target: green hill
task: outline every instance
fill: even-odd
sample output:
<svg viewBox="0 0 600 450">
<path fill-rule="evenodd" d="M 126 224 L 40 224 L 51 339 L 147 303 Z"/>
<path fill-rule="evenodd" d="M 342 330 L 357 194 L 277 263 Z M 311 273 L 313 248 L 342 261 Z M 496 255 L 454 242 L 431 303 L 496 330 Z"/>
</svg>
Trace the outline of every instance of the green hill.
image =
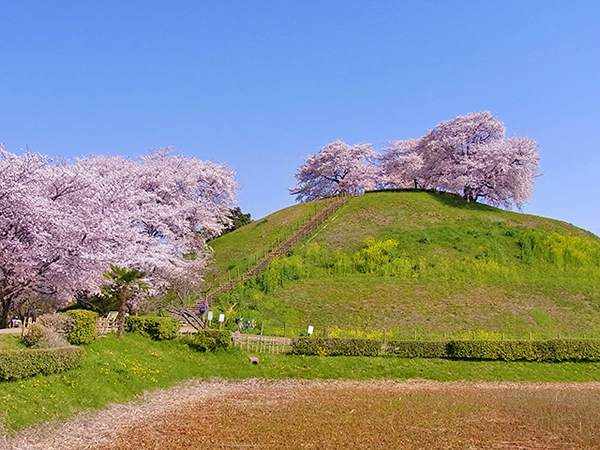
<svg viewBox="0 0 600 450">
<path fill-rule="evenodd" d="M 600 336 L 600 239 L 593 234 L 559 221 L 502 210 L 485 205 L 467 202 L 455 195 L 420 191 L 379 191 L 352 198 L 314 233 L 299 244 L 286 256 L 275 259 L 264 272 L 220 297 L 213 307 L 228 312 L 230 318 L 242 317 L 264 323 L 266 334 L 282 334 L 285 326 L 288 335 L 297 334 L 311 324 L 320 334 L 326 327 L 331 335 L 379 335 L 384 329 L 395 337 L 466 337 L 474 335 L 492 337 L 513 337 Z M 289 235 L 327 204 L 328 199 L 289 207 L 213 241 L 216 270 L 208 279 L 216 285 L 243 272 L 278 242 Z"/>
</svg>

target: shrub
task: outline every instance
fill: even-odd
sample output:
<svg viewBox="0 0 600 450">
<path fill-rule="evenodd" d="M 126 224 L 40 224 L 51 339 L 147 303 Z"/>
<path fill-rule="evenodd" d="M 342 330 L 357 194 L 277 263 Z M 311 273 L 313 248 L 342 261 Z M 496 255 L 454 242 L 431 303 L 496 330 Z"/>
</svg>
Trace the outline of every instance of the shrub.
<svg viewBox="0 0 600 450">
<path fill-rule="evenodd" d="M 231 345 L 232 340 L 230 331 L 222 330 L 204 329 L 206 330 L 198 330 L 198 332 L 188 337 L 188 336 L 182 338 L 183 342 L 187 344 L 190 347 L 198 351 L 212 351 L 220 348 L 225 349 Z"/>
<path fill-rule="evenodd" d="M 29 347 L 51 348 L 52 347 L 63 347 L 68 345 L 67 336 L 39 323 L 34 323 L 29 328 L 27 332 L 23 338 L 23 342 Z"/>
<path fill-rule="evenodd" d="M 96 322 L 98 318 L 98 314 L 95 312 L 87 310 L 73 310 L 62 313 L 68 316 L 73 320 L 73 327 L 68 336 L 69 343 L 76 345 L 82 345 L 91 343 L 97 336 L 97 327 Z"/>
<path fill-rule="evenodd" d="M 470 341 L 451 341 L 448 345 L 448 351 L 451 358 L 460 359 L 493 360 L 515 361 L 519 360 L 532 361 L 538 360 L 538 354 L 536 346 L 536 341 L 529 341 L 509 340 L 503 341 L 481 340 L 474 340 Z"/>
<path fill-rule="evenodd" d="M 388 341 L 386 345 L 383 348 L 385 356 L 394 356 L 404 358 L 448 358 L 448 342 L 444 341 Z"/>
<path fill-rule="evenodd" d="M 137 332 L 147 336 L 155 340 L 169 340 L 175 338 L 181 326 L 180 322 L 177 319 L 168 317 L 148 316 L 127 316 L 125 322 L 125 331 L 132 332 Z"/>
<path fill-rule="evenodd" d="M 448 343 L 448 352 L 451 358 L 459 359 L 522 361 L 542 361 L 549 362 L 572 361 L 600 361 L 600 341 L 587 339 L 557 339 L 544 341 L 521 340 L 493 341 L 452 341 Z"/>
<path fill-rule="evenodd" d="M 77 367 L 80 363 L 83 356 L 84 352 L 80 347 L 66 347 L 47 349 L 15 350 L 0 351 L 0 380 L 7 380 L 30 377 L 40 374 L 46 375 L 60 372 Z"/>
<path fill-rule="evenodd" d="M 73 321 L 72 317 L 64 314 L 59 314 L 56 313 L 52 314 L 44 314 L 39 317 L 36 322 L 37 323 L 42 325 L 67 337 L 73 328 Z"/>
<path fill-rule="evenodd" d="M 377 340 L 350 338 L 318 338 L 311 337 L 307 338 L 293 338 L 291 353 L 298 355 L 346 356 L 378 356 L 381 352 L 382 342 Z"/>
<path fill-rule="evenodd" d="M 125 319 L 124 331 L 129 332 L 135 332 L 146 335 L 146 324 L 147 316 L 127 316 Z"/>
<path fill-rule="evenodd" d="M 539 342 L 540 360 L 545 361 L 600 361 L 600 341 L 588 339 L 558 339 L 554 340 L 543 341 Z"/>
<path fill-rule="evenodd" d="M 444 341 L 390 341 L 382 347 L 381 342 L 376 340 L 349 338 L 294 338 L 292 342 L 291 354 L 300 355 L 341 356 L 393 356 L 403 358 L 436 358 L 478 360 L 529 361 L 559 362 L 564 361 L 600 361 L 600 340 L 584 339 L 562 339 L 542 341 L 524 340 L 476 340 Z"/>
</svg>

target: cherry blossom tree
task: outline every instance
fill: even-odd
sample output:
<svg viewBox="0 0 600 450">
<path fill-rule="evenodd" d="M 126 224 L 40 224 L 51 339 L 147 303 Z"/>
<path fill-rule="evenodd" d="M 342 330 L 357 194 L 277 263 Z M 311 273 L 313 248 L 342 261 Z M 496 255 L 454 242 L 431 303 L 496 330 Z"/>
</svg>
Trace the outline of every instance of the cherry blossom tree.
<svg viewBox="0 0 600 450">
<path fill-rule="evenodd" d="M 381 176 L 379 184 L 391 188 L 419 188 L 421 175 L 423 164 L 423 159 L 417 151 L 417 145 L 420 140 L 414 139 L 402 141 L 390 141 L 389 146 L 383 149 L 386 153 L 379 157 L 379 161 L 381 168 Z"/>
<path fill-rule="evenodd" d="M 84 189 L 74 167 L 52 164 L 47 157 L 26 152 L 19 156 L 6 152 L 0 146 L 0 302 L 2 309 L 0 316 L 0 327 L 6 327 L 12 310 L 29 294 L 42 293 L 64 299 L 67 292 L 81 272 L 84 261 L 78 257 L 78 250 L 86 241 L 86 233 L 79 212 L 79 195 L 74 195 Z"/>
<path fill-rule="evenodd" d="M 537 143 L 525 137 L 505 138 L 505 128 L 503 123 L 498 121 L 491 113 L 487 112 L 472 113 L 442 122 L 418 141 L 414 150 L 415 154 L 421 157 L 423 164 L 419 171 L 420 184 L 424 187 L 459 193 L 468 201 L 476 201 L 481 198 L 493 205 L 509 207 L 513 205 L 520 207 L 532 195 L 534 180 L 539 174 L 539 160 Z"/>
<path fill-rule="evenodd" d="M 0 300 L 2 307 L 0 326 L 6 326 L 10 312 L 23 297 L 33 290 L 46 292 L 64 302 L 71 298 L 74 290 L 99 291 L 103 281 L 102 275 L 111 265 L 144 272 L 152 293 L 165 290 L 174 279 L 200 278 L 211 254 L 205 239 L 218 235 L 230 223 L 229 214 L 237 187 L 233 172 L 227 166 L 171 154 L 168 150 L 155 151 L 137 161 L 119 157 L 99 156 L 79 159 L 75 164 L 55 164 L 44 156 L 25 153 L 18 157 L 0 149 Z"/>
<path fill-rule="evenodd" d="M 96 251 L 97 260 L 104 270 L 110 265 L 144 272 L 149 295 L 163 293 L 174 285 L 180 286 L 187 279 L 191 285 L 197 285 L 207 264 L 211 251 L 205 241 L 216 236 L 231 223 L 229 212 L 235 201 L 236 184 L 233 171 L 225 165 L 202 161 L 189 157 L 172 155 L 167 148 L 150 153 L 138 163 L 117 157 L 97 157 L 78 160 L 78 164 L 97 180 L 95 185 L 97 190 L 93 197 L 97 199 L 97 207 L 105 211 L 103 230 L 108 230 L 110 238 L 105 240 L 104 250 Z M 137 297 L 128 298 L 129 302 L 141 299 Z"/>
<path fill-rule="evenodd" d="M 291 190 L 292 194 L 297 196 L 297 201 L 310 201 L 346 192 L 354 194 L 361 193 L 368 189 L 372 189 L 378 184 L 379 168 L 375 163 L 378 155 L 373 149 L 371 144 L 363 143 L 350 146 L 339 139 L 325 146 L 315 155 L 308 156 L 303 164 L 295 175 L 299 186 Z"/>
</svg>

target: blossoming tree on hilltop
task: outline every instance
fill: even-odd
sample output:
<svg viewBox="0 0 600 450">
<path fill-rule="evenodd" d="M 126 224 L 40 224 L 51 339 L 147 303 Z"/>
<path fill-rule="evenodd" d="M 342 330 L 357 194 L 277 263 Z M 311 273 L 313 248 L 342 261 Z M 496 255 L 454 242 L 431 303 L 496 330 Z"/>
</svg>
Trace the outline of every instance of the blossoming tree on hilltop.
<svg viewBox="0 0 600 450">
<path fill-rule="evenodd" d="M 375 187 L 377 183 L 379 169 L 375 163 L 378 154 L 372 148 L 372 144 L 361 143 L 351 146 L 339 140 L 337 140 L 324 147 L 315 155 L 308 156 L 303 164 L 295 175 L 299 186 L 291 190 L 292 194 L 297 196 L 298 201 L 310 201 L 346 192 L 356 194 Z"/>
</svg>

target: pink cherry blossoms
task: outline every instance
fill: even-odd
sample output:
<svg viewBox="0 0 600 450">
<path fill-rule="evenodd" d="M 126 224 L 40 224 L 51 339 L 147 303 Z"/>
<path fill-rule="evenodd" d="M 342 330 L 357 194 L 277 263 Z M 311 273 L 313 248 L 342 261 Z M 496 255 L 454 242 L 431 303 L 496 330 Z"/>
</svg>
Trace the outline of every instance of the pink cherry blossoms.
<svg viewBox="0 0 600 450">
<path fill-rule="evenodd" d="M 305 164 L 301 166 L 295 176 L 299 181 L 299 187 L 291 190 L 292 194 L 297 195 L 297 201 L 310 201 L 329 196 L 337 195 L 344 192 L 358 194 L 367 189 L 372 189 L 376 186 L 379 168 L 374 164 L 378 155 L 372 148 L 372 144 L 356 144 L 352 146 L 338 140 L 322 148 L 317 155 L 307 156 Z"/>
<path fill-rule="evenodd" d="M 295 176 L 300 186 L 292 190 L 299 201 L 308 201 L 343 192 L 359 193 L 367 189 L 380 188 L 417 188 L 441 190 L 460 194 L 468 201 L 482 200 L 492 205 L 507 207 L 514 205 L 520 208 L 532 195 L 535 177 L 539 176 L 539 160 L 537 144 L 531 139 L 524 137 L 505 137 L 505 125 L 488 112 L 479 112 L 457 117 L 440 123 L 421 138 L 402 141 L 391 141 L 382 155 L 375 156 L 371 144 L 359 144 L 364 148 L 368 148 L 370 153 L 350 153 L 348 149 L 352 148 L 339 140 L 323 148 L 319 154 L 308 157 Z"/>
<path fill-rule="evenodd" d="M 229 223 L 228 214 L 237 189 L 233 171 L 224 165 L 171 154 L 166 150 L 156 151 L 136 161 L 121 157 L 99 156 L 78 159 L 75 164 L 55 163 L 44 156 L 27 153 L 15 155 L 0 148 L 0 300 L 2 307 L 0 326 L 6 326 L 10 313 L 23 299 L 36 295 L 51 296 L 60 303 L 71 301 L 74 290 L 87 289 L 95 293 L 103 281 L 102 274 L 111 264 L 147 272 L 149 283 L 156 292 L 169 286 L 173 280 L 200 279 L 210 253 L 205 240 L 217 236 Z"/>
</svg>

